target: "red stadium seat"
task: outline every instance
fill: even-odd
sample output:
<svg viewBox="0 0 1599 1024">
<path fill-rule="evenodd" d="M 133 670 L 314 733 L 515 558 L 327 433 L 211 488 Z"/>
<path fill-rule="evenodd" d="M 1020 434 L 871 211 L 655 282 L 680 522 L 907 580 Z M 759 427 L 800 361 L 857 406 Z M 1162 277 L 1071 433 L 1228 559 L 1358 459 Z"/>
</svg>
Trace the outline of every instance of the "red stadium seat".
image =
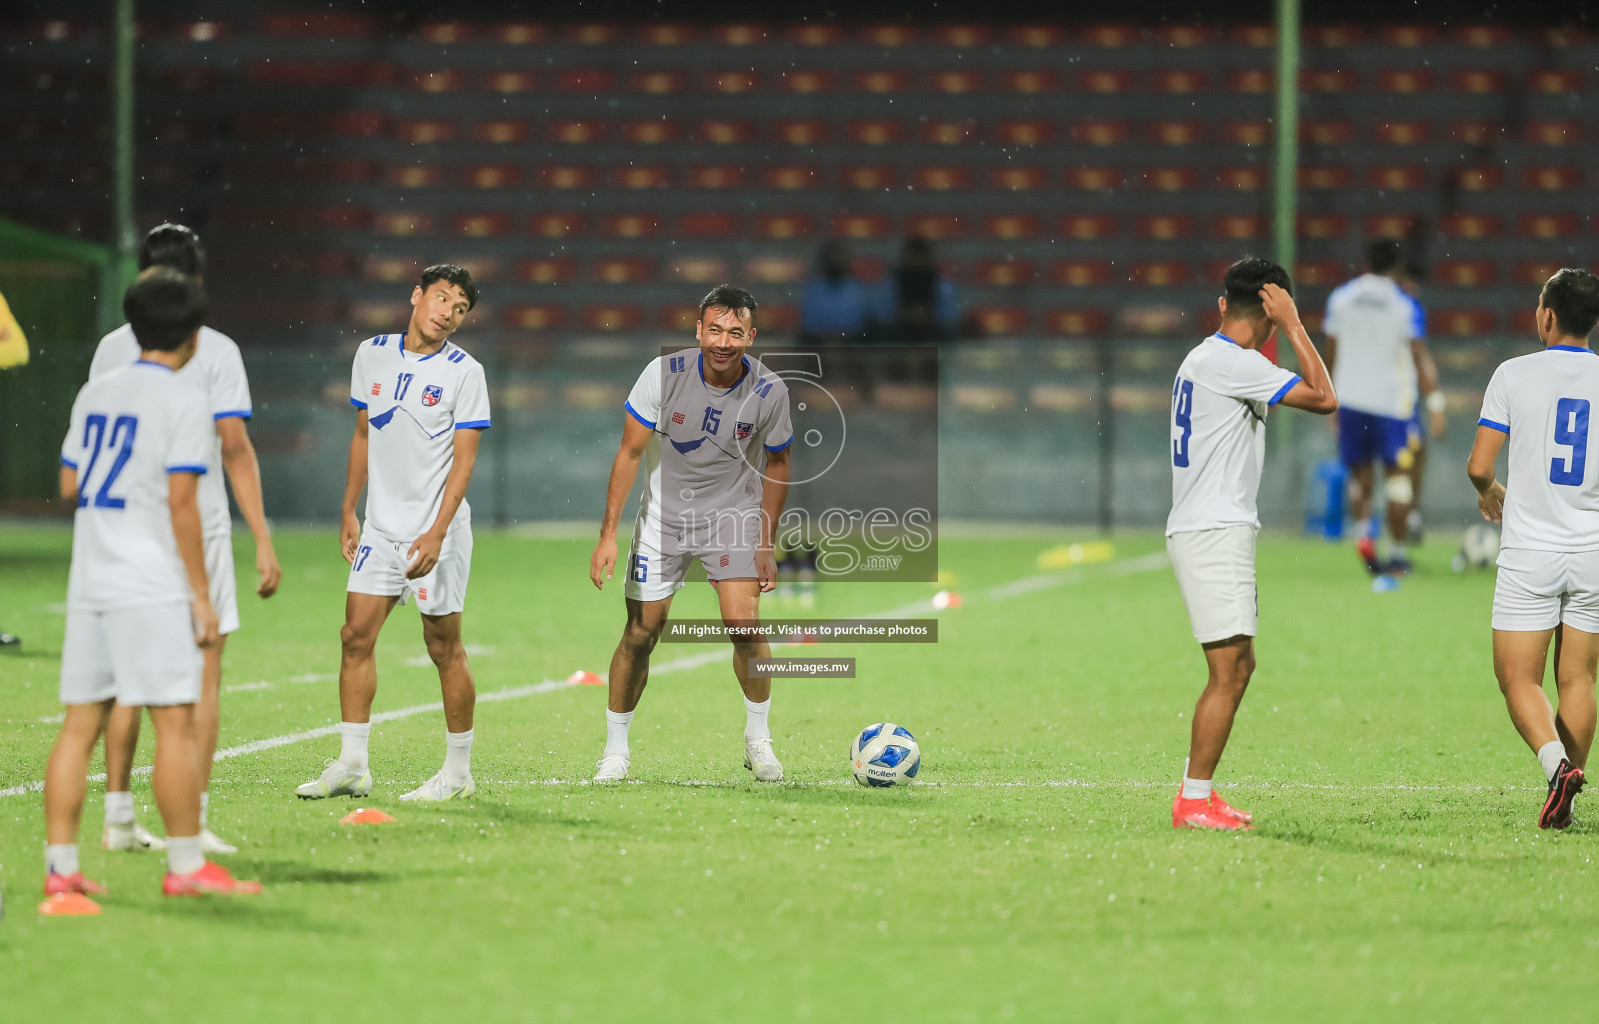
<svg viewBox="0 0 1599 1024">
<path fill-rule="evenodd" d="M 960 48 L 968 48 L 984 45 L 989 41 L 991 33 L 988 25 L 976 24 L 939 25 L 934 31 L 934 38 L 943 45 Z"/>
<path fill-rule="evenodd" d="M 983 218 L 983 232 L 988 237 L 1009 240 L 1035 237 L 1039 231 L 1039 220 L 1037 216 L 1029 214 L 1014 214 L 1012 215 L 992 215 Z"/>
<path fill-rule="evenodd" d="M 1497 215 L 1487 214 L 1453 214 L 1443 218 L 1440 224 L 1440 232 L 1448 238 L 1471 239 L 1491 238 L 1498 235 L 1500 230 L 1500 220 Z"/>
<path fill-rule="evenodd" d="M 1130 279 L 1134 284 L 1145 287 L 1168 287 L 1186 284 L 1191 280 L 1191 273 L 1188 264 L 1178 261 L 1137 261 L 1130 268 Z"/>
<path fill-rule="evenodd" d="M 819 183 L 820 177 L 818 169 L 813 166 L 786 166 L 781 165 L 767 167 L 764 172 L 764 179 L 767 187 L 789 190 L 805 189 L 814 187 Z"/>
<path fill-rule="evenodd" d="M 457 235 L 474 238 L 499 237 L 509 233 L 511 224 L 511 214 L 503 212 L 491 212 L 487 213 L 466 213 L 458 214 L 453 218 L 452 227 Z"/>
<path fill-rule="evenodd" d="M 970 142 L 973 138 L 976 130 L 975 121 L 935 121 L 928 122 L 923 125 L 922 138 L 925 142 L 941 145 L 960 145 Z"/>
<path fill-rule="evenodd" d="M 491 38 L 496 42 L 502 44 L 520 46 L 540 44 L 546 41 L 549 35 L 547 27 L 541 24 L 525 22 L 499 23 L 488 30 Z"/>
<path fill-rule="evenodd" d="M 1529 74 L 1528 85 L 1532 92 L 1544 94 L 1579 94 L 1584 88 L 1583 72 L 1575 70 L 1535 70 Z"/>
<path fill-rule="evenodd" d="M 1304 261 L 1296 263 L 1293 278 L 1297 285 L 1316 287 L 1328 287 L 1339 283 L 1346 277 L 1346 268 L 1336 261 Z"/>
<path fill-rule="evenodd" d="M 1540 286 L 1566 265 L 1562 262 L 1533 260 L 1534 261 L 1520 261 L 1515 265 L 1514 278 L 1517 283 Z"/>
<path fill-rule="evenodd" d="M 618 127 L 620 137 L 626 142 L 638 144 L 656 145 L 676 141 L 680 129 L 675 121 L 665 118 L 625 122 Z"/>
<path fill-rule="evenodd" d="M 651 214 L 635 213 L 611 214 L 604 220 L 604 233 L 612 237 L 639 238 L 653 235 L 658 232 L 660 223 L 659 218 Z"/>
<path fill-rule="evenodd" d="M 987 177 L 988 183 L 991 187 L 1013 191 L 1028 191 L 1044 187 L 1048 181 L 1048 173 L 1046 168 L 1041 166 L 1002 166 L 990 170 Z"/>
<path fill-rule="evenodd" d="M 886 237 L 889 233 L 889 221 L 887 216 L 882 214 L 839 214 L 832 218 L 833 233 L 840 237 L 862 239 Z"/>
<path fill-rule="evenodd" d="M 509 187 L 517 182 L 520 172 L 519 166 L 510 164 L 493 164 L 489 165 L 470 165 L 462 169 L 462 182 L 469 187 L 481 189 L 495 189 Z"/>
<path fill-rule="evenodd" d="M 1110 283 L 1112 275 L 1111 263 L 1104 260 L 1070 260 L 1055 262 L 1051 269 L 1051 281 L 1055 284 L 1070 287 L 1099 287 Z"/>
<path fill-rule="evenodd" d="M 1389 25 L 1382 28 L 1379 34 L 1380 41 L 1387 45 L 1406 48 L 1420 48 L 1435 42 L 1438 38 L 1438 30 L 1432 26 L 1410 25 Z"/>
<path fill-rule="evenodd" d="M 753 124 L 746 120 L 709 119 L 700 122 L 696 131 L 696 137 L 698 141 L 716 144 L 738 144 L 750 141 L 754 136 Z"/>
<path fill-rule="evenodd" d="M 845 35 L 843 28 L 835 24 L 820 22 L 806 22 L 800 24 L 792 25 L 788 28 L 787 35 L 790 40 L 804 46 L 827 47 L 835 46 L 844 41 Z"/>
<path fill-rule="evenodd" d="M 1228 72 L 1227 85 L 1229 90 L 1237 93 L 1261 95 L 1273 93 L 1275 86 L 1275 73 L 1269 70 L 1259 69 L 1241 69 Z"/>
<path fill-rule="evenodd" d="M 1467 191 L 1488 191 L 1499 187 L 1503 180 L 1502 170 L 1497 166 L 1484 166 L 1482 167 L 1462 168 L 1454 173 L 1454 179 L 1460 189 Z"/>
<path fill-rule="evenodd" d="M 1273 139 L 1274 133 L 1271 124 L 1265 121 L 1244 121 L 1230 120 L 1223 123 L 1223 137 L 1226 142 L 1237 145 L 1254 146 L 1263 146 Z"/>
<path fill-rule="evenodd" d="M 1581 137 L 1581 126 L 1579 121 L 1534 121 L 1527 124 L 1525 137 L 1529 142 L 1550 146 L 1563 146 L 1575 144 Z"/>
<path fill-rule="evenodd" d="M 804 237 L 811 233 L 813 226 L 813 219 L 807 214 L 763 214 L 757 216 L 756 225 L 757 233 L 763 237 L 775 239 L 786 239 Z"/>
<path fill-rule="evenodd" d="M 730 238 L 739 233 L 739 213 L 685 213 L 678 220 L 678 234 L 691 238 Z"/>
<path fill-rule="evenodd" d="M 687 76 L 680 71 L 655 69 L 637 72 L 632 81 L 634 90 L 643 93 L 657 95 L 673 94 L 683 91 L 687 84 Z"/>
<path fill-rule="evenodd" d="M 1367 183 L 1369 187 L 1382 190 L 1399 191 L 1421 188 L 1428 184 L 1428 172 L 1424 165 L 1381 165 L 1367 168 Z"/>
<path fill-rule="evenodd" d="M 1044 316 L 1045 329 L 1052 334 L 1074 336 L 1096 335 L 1105 332 L 1109 325 L 1109 315 L 1106 311 L 1097 309 L 1053 309 L 1046 312 Z"/>
<path fill-rule="evenodd" d="M 651 260 L 640 258 L 609 258 L 596 261 L 592 266 L 591 273 L 594 282 L 604 284 L 633 284 L 654 280 L 656 276 L 655 264 Z"/>
<path fill-rule="evenodd" d="M 1404 121 L 1402 122 L 1383 122 L 1374 126 L 1373 133 L 1376 140 L 1383 143 L 1394 145 L 1414 145 L 1426 142 L 1431 131 L 1426 121 Z"/>
<path fill-rule="evenodd" d="M 1485 145 L 1502 138 L 1506 131 L 1503 126 L 1493 122 L 1474 120 L 1458 120 L 1450 124 L 1449 138 L 1453 141 L 1470 145 Z"/>
<path fill-rule="evenodd" d="M 611 183 L 618 187 L 633 190 L 663 189 L 669 186 L 671 182 L 670 168 L 658 165 L 635 165 L 617 167 L 610 176 Z"/>
<path fill-rule="evenodd" d="M 915 30 L 908 26 L 900 24 L 880 24 L 865 27 L 861 32 L 861 39 L 869 45 L 887 48 L 896 48 L 912 45 L 916 40 Z"/>
<path fill-rule="evenodd" d="M 1047 143 L 1053 139 L 1054 131 L 1052 122 L 1042 120 L 1023 120 L 1019 121 L 1002 121 L 997 124 L 995 131 L 996 140 L 1004 144 L 1032 146 Z"/>
<path fill-rule="evenodd" d="M 1338 146 L 1345 145 L 1353 141 L 1356 133 L 1353 122 L 1345 120 L 1309 121 L 1301 123 L 1300 130 L 1301 141 L 1324 146 Z"/>
<path fill-rule="evenodd" d="M 1261 166 L 1247 166 L 1221 167 L 1217 172 L 1217 183 L 1224 191 L 1258 191 L 1265 187 L 1266 179 L 1266 169 Z"/>
<path fill-rule="evenodd" d="M 431 214 L 409 211 L 381 212 L 374 215 L 372 220 L 371 231 L 373 235 L 391 237 L 404 237 L 421 236 L 431 234 L 433 229 L 433 219 Z"/>
<path fill-rule="evenodd" d="M 518 264 L 516 279 L 524 283 L 537 284 L 566 284 L 574 279 L 574 261 L 570 259 L 552 258 L 525 259 Z"/>
<path fill-rule="evenodd" d="M 1150 141 L 1163 145 L 1177 147 L 1197 144 L 1204 140 L 1204 128 L 1198 121 L 1160 120 L 1150 123 L 1148 130 Z"/>
<path fill-rule="evenodd" d="M 1117 233 L 1118 227 L 1115 218 L 1107 215 L 1065 215 L 1059 221 L 1059 231 L 1064 237 L 1079 240 L 1097 240 L 1112 237 Z"/>
<path fill-rule="evenodd" d="M 974 268 L 972 279 L 974 283 L 987 286 L 1008 287 L 1032 283 L 1036 276 L 1033 264 L 1027 260 L 1008 259 L 979 261 Z"/>
<path fill-rule="evenodd" d="M 588 188 L 593 182 L 595 177 L 593 168 L 581 165 L 553 165 L 540 168 L 538 172 L 538 180 L 548 188 L 565 190 Z"/>
<path fill-rule="evenodd" d="M 1058 72 L 1051 70 L 1023 70 L 1005 72 L 1000 80 L 1004 89 L 1013 92 L 1025 94 L 1038 94 L 1057 90 L 1061 86 Z"/>
<path fill-rule="evenodd" d="M 588 70 L 570 69 L 559 72 L 556 79 L 556 89 L 563 93 L 589 94 L 598 97 L 614 91 L 613 75 L 608 70 L 586 69 Z"/>
<path fill-rule="evenodd" d="M 658 326 L 664 330 L 674 332 L 694 330 L 699 318 L 697 306 L 687 305 L 662 306 L 658 313 Z M 769 313 L 771 308 L 764 304 L 760 307 L 760 328 L 769 330 L 771 326 Z"/>
<path fill-rule="evenodd" d="M 1066 32 L 1060 26 L 1052 24 L 1018 26 L 1010 30 L 1009 38 L 1012 45 L 1034 49 L 1044 49 L 1059 46 L 1066 38 Z"/>
<path fill-rule="evenodd" d="M 1220 214 L 1213 219 L 1211 232 L 1214 237 L 1236 240 L 1250 240 L 1264 237 L 1265 219 L 1259 214 Z"/>
<path fill-rule="evenodd" d="M 414 280 L 423 267 L 417 260 L 410 258 L 384 257 L 370 257 L 361 262 L 360 274 L 365 280 L 397 283 Z"/>
<path fill-rule="evenodd" d="M 995 335 L 1016 335 L 1025 332 L 1029 318 L 1028 310 L 1009 307 L 976 307 L 971 312 L 971 319 L 984 334 Z"/>
<path fill-rule="evenodd" d="M 983 85 L 982 76 L 979 72 L 968 70 L 934 72 L 930 75 L 929 84 L 932 91 L 952 95 L 964 95 L 979 91 Z"/>
<path fill-rule="evenodd" d="M 1194 188 L 1198 181 L 1198 170 L 1192 166 L 1148 168 L 1140 174 L 1143 187 L 1154 191 L 1173 192 L 1186 191 Z"/>
<path fill-rule="evenodd" d="M 399 141 L 422 144 L 429 144 L 452 141 L 456 136 L 459 127 L 457 122 L 448 120 L 403 120 L 394 122 L 392 129 L 393 136 Z"/>
<path fill-rule="evenodd" d="M 1475 336 L 1494 332 L 1498 322 L 1498 317 L 1495 311 L 1487 309 L 1436 309 L 1430 311 L 1428 317 L 1429 331 L 1432 335 Z"/>
<path fill-rule="evenodd" d="M 531 216 L 528 223 L 528 233 L 536 237 L 555 238 L 573 237 L 584 233 L 585 221 L 581 215 L 573 213 L 536 213 Z"/>
<path fill-rule="evenodd" d="M 1135 219 L 1134 225 L 1135 235 L 1140 238 L 1164 241 L 1192 237 L 1194 230 L 1193 218 L 1188 215 L 1176 215 L 1158 214 L 1141 216 Z"/>
<path fill-rule="evenodd" d="M 1077 88 L 1084 92 L 1100 94 L 1116 94 L 1130 91 L 1133 84 L 1133 73 L 1127 70 L 1095 69 L 1078 72 L 1077 77 Z"/>
<path fill-rule="evenodd" d="M 1085 44 L 1106 49 L 1117 49 L 1133 45 L 1139 40 L 1140 32 L 1137 28 L 1126 25 L 1107 25 L 1088 26 L 1079 33 L 1079 39 Z"/>
<path fill-rule="evenodd" d="M 1303 166 L 1298 169 L 1298 183 L 1302 189 L 1328 190 L 1346 189 L 1351 183 L 1352 175 L 1349 167 L 1345 165 L 1322 165 L 1320 166 Z"/>
<path fill-rule="evenodd" d="M 558 143 L 572 145 L 586 145 L 601 141 L 605 132 L 605 125 L 601 122 L 593 120 L 558 120 L 549 124 L 545 135 L 549 140 Z"/>
<path fill-rule="evenodd" d="M 1569 237 L 1578 233 L 1580 226 L 1577 215 L 1568 213 L 1547 213 L 1543 214 L 1522 214 L 1517 219 L 1518 232 L 1522 237 L 1542 239 L 1552 239 Z"/>
<path fill-rule="evenodd" d="M 1447 260 L 1438 262 L 1433 269 L 1432 278 L 1437 284 L 1455 287 L 1476 287 L 1490 285 L 1496 283 L 1498 272 L 1498 266 L 1491 261 L 1477 260 Z"/>
<path fill-rule="evenodd" d="M 835 87 L 835 76 L 831 70 L 808 70 L 806 71 L 787 71 L 780 74 L 779 86 L 786 91 L 799 94 L 813 94 L 830 91 Z"/>
<path fill-rule="evenodd" d="M 753 24 L 741 23 L 717 26 L 711 29 L 711 35 L 719 43 L 726 46 L 748 46 L 764 42 L 768 37 L 768 31 L 764 26 Z"/>
<path fill-rule="evenodd" d="M 1066 184 L 1074 188 L 1090 191 L 1108 191 L 1121 187 L 1125 181 L 1125 174 L 1121 168 L 1105 166 L 1076 166 L 1067 168 L 1065 175 Z"/>
<path fill-rule="evenodd" d="M 1208 74 L 1201 70 L 1163 70 L 1155 73 L 1154 80 L 1155 91 L 1168 94 L 1187 95 L 1206 91 L 1209 80 Z"/>
<path fill-rule="evenodd" d="M 671 279 L 700 284 L 715 284 L 729 279 L 729 268 L 726 260 L 710 256 L 690 256 L 673 260 L 668 269 L 668 275 Z"/>
<path fill-rule="evenodd" d="M 358 61 L 263 61 L 250 64 L 246 70 L 246 78 L 254 84 L 271 87 L 306 88 L 334 88 L 351 89 L 386 85 L 392 82 L 395 69 L 387 63 Z"/>
<path fill-rule="evenodd" d="M 1504 92 L 1508 83 L 1507 73 L 1500 69 L 1456 69 L 1450 76 L 1451 87 L 1458 92 L 1474 94 L 1495 94 Z"/>
<path fill-rule="evenodd" d="M 258 22 L 258 30 L 262 35 L 294 38 L 323 39 L 375 37 L 381 32 L 381 22 L 375 16 L 349 13 L 305 11 L 263 13 Z"/>
<path fill-rule="evenodd" d="M 637 330 L 643 319 L 641 308 L 635 305 L 603 305 L 583 307 L 581 323 L 586 329 L 596 331 L 615 332 Z"/>
<path fill-rule="evenodd" d="M 778 122 L 776 128 L 777 137 L 783 142 L 794 145 L 814 145 L 825 141 L 828 133 L 828 124 L 819 120 L 789 120 Z"/>
<path fill-rule="evenodd" d="M 1372 214 L 1363 221 L 1363 235 L 1368 238 L 1403 238 L 1409 236 L 1418 226 L 1418 218 L 1413 215 L 1403 214 Z"/>
<path fill-rule="evenodd" d="M 1158 42 L 1172 48 L 1187 49 L 1219 43 L 1219 34 L 1213 29 L 1192 25 L 1179 24 L 1161 26 L 1155 34 Z"/>
<path fill-rule="evenodd" d="M 442 165 L 430 164 L 426 165 L 412 165 L 392 166 L 385 169 L 383 174 L 382 183 L 389 188 L 426 188 L 443 186 L 446 181 L 446 170 Z"/>
<path fill-rule="evenodd" d="M 1378 72 L 1377 87 L 1380 92 L 1391 94 L 1414 94 L 1432 90 L 1434 79 L 1433 73 L 1427 69 L 1408 68 L 1387 70 Z"/>
<path fill-rule="evenodd" d="M 874 259 L 857 257 L 850 261 L 850 272 L 853 277 L 867 283 L 877 283 L 882 281 L 884 276 L 883 261 Z"/>
<path fill-rule="evenodd" d="M 687 45 L 695 40 L 695 27 L 679 23 L 658 23 L 644 26 L 639 34 L 645 42 L 655 46 L 672 47 Z"/>
<path fill-rule="evenodd" d="M 1328 69 L 1305 70 L 1300 73 L 1301 91 L 1309 93 L 1335 94 L 1352 92 L 1359 88 L 1359 78 L 1355 71 L 1344 69 L 1334 70 Z"/>
<path fill-rule="evenodd" d="M 702 189 L 721 189 L 734 188 L 743 184 L 745 179 L 745 168 L 741 165 L 707 165 L 688 168 L 684 176 L 685 183 L 688 187 Z"/>
<path fill-rule="evenodd" d="M 908 235 L 936 240 L 943 240 L 957 238 L 962 234 L 963 225 L 960 217 L 953 214 L 913 214 L 906 218 L 905 227 Z"/>
<path fill-rule="evenodd" d="M 1305 40 L 1312 46 L 1319 49 L 1345 48 L 1359 43 L 1363 37 L 1363 31 L 1358 27 L 1349 25 L 1310 26 L 1304 30 Z"/>
<path fill-rule="evenodd" d="M 439 69 L 428 71 L 412 71 L 408 78 L 408 84 L 413 90 L 429 93 L 451 93 L 461 91 L 467 87 L 468 73 L 458 69 Z"/>
<path fill-rule="evenodd" d="M 474 141 L 507 144 L 527 142 L 532 136 L 531 126 L 526 122 L 517 120 L 497 120 L 478 122 L 473 128 L 471 137 Z"/>
<path fill-rule="evenodd" d="M 1514 36 L 1508 27 L 1501 25 L 1480 24 L 1459 27 L 1453 34 L 1456 41 L 1464 45 L 1486 49 L 1498 48 L 1514 41 Z"/>
<path fill-rule="evenodd" d="M 706 78 L 706 86 L 710 91 L 734 95 L 750 93 L 758 88 L 759 80 L 755 72 L 747 70 L 729 70 L 710 73 Z"/>
<path fill-rule="evenodd" d="M 1546 191 L 1567 191 L 1581 188 L 1583 176 L 1580 168 L 1572 165 L 1552 166 L 1535 166 L 1523 167 L 1522 178 L 1523 186 L 1528 189 Z"/>
<path fill-rule="evenodd" d="M 749 260 L 744 266 L 744 276 L 753 281 L 768 284 L 793 284 L 804 280 L 809 266 L 806 260 L 793 257 L 779 256 L 759 256 Z"/>
<path fill-rule="evenodd" d="M 1268 25 L 1242 25 L 1234 28 L 1229 34 L 1230 38 L 1235 44 L 1260 49 L 1265 49 L 1275 46 L 1276 40 L 1276 34 L 1274 28 Z"/>
<path fill-rule="evenodd" d="M 38 41 L 50 43 L 66 42 L 81 37 L 87 30 L 85 23 L 71 20 L 52 18 L 34 22 L 30 27 L 29 35 Z"/>
<path fill-rule="evenodd" d="M 622 31 L 620 26 L 614 24 L 594 23 L 570 25 L 565 32 L 567 42 L 585 46 L 599 46 L 610 47 L 622 41 Z"/>
<path fill-rule="evenodd" d="M 909 84 L 909 77 L 906 72 L 893 70 L 872 70 L 858 73 L 855 77 L 856 87 L 861 91 L 878 94 L 904 92 Z"/>
<path fill-rule="evenodd" d="M 167 69 L 159 74 L 158 80 L 164 90 L 176 92 L 210 92 L 221 88 L 225 80 L 223 75 L 218 69 L 203 67 L 182 67 Z"/>
<path fill-rule="evenodd" d="M 1077 122 L 1071 126 L 1071 134 L 1074 140 L 1084 144 L 1103 147 L 1120 145 L 1126 143 L 1130 133 L 1126 121 L 1090 119 Z"/>
<path fill-rule="evenodd" d="M 892 145 L 900 140 L 902 129 L 901 122 L 890 120 L 867 120 L 865 121 L 851 121 L 847 127 L 847 136 L 850 142 L 862 145 Z"/>
<path fill-rule="evenodd" d="M 857 165 L 839 168 L 839 181 L 844 187 L 861 190 L 880 190 L 892 187 L 895 183 L 897 175 L 895 167 L 886 165 Z"/>
<path fill-rule="evenodd" d="M 1344 238 L 1348 233 L 1348 218 L 1340 214 L 1299 214 L 1296 218 L 1296 234 L 1302 238 L 1325 239 Z"/>
<path fill-rule="evenodd" d="M 537 76 L 530 72 L 522 71 L 492 71 L 485 77 L 485 85 L 489 91 L 505 94 L 517 94 L 533 92 L 537 87 Z"/>
<path fill-rule="evenodd" d="M 418 26 L 414 31 L 414 35 L 421 41 L 436 45 L 458 45 L 471 41 L 476 34 L 476 28 L 472 23 L 459 21 L 430 21 Z"/>
<path fill-rule="evenodd" d="M 930 166 L 916 168 L 913 172 L 913 183 L 916 188 L 937 191 L 944 191 L 969 188 L 971 181 L 970 168 L 965 166 Z"/>
</svg>

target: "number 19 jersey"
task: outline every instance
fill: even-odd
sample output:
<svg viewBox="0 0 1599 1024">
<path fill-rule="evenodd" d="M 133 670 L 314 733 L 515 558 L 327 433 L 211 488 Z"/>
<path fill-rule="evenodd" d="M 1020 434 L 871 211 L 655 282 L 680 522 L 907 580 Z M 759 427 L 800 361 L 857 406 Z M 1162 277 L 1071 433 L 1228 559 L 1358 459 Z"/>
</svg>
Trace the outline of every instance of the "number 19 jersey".
<svg viewBox="0 0 1599 1024">
<path fill-rule="evenodd" d="M 1497 368 L 1485 392 L 1479 425 L 1506 433 L 1508 450 L 1501 547 L 1570 552 L 1599 550 L 1599 473 L 1589 445 L 1592 405 L 1599 401 L 1599 356 L 1587 348 L 1553 345 L 1545 350 L 1507 360 Z"/>
</svg>

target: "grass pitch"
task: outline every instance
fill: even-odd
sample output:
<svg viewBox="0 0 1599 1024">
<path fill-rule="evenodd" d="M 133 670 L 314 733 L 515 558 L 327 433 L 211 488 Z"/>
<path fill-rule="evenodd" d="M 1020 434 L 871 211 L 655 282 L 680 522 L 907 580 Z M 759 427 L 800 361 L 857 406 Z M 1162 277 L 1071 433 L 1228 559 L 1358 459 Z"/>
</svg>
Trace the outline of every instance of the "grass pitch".
<svg viewBox="0 0 1599 1024">
<path fill-rule="evenodd" d="M 571 687 L 479 704 L 473 802 L 419 809 L 395 798 L 433 773 L 443 757 L 442 715 L 426 711 L 375 727 L 372 805 L 397 815 L 394 826 L 339 827 L 352 801 L 298 802 L 291 792 L 338 749 L 333 736 L 285 744 L 219 762 L 212 787 L 213 826 L 243 848 L 229 866 L 268 885 L 263 897 L 230 901 L 163 901 L 158 856 L 100 852 L 100 786 L 92 784 L 83 833 L 84 870 L 113 886 L 100 919 L 36 919 L 43 826 L 38 792 L 0 797 L 0 880 L 10 911 L 0 930 L 0 1016 L 7 1020 L 437 1021 L 828 1020 L 887 1013 L 904 1020 L 1501 1020 L 1590 1010 L 1596 987 L 1588 968 L 1599 937 L 1591 826 L 1555 836 L 1535 828 L 1542 776 L 1506 720 L 1488 661 L 1491 573 L 1453 576 L 1442 544 L 1423 549 L 1420 572 L 1396 593 L 1373 594 L 1348 549 L 1273 537 L 1261 543 L 1261 662 L 1218 778 L 1231 799 L 1258 816 L 1253 835 L 1174 833 L 1168 811 L 1203 670 L 1170 570 L 1152 564 L 1159 537 L 1121 537 L 1116 562 L 1069 571 L 1026 593 L 993 589 L 1038 574 L 1037 553 L 1075 536 L 1048 537 L 944 541 L 940 559 L 966 604 L 942 614 L 940 644 L 804 648 L 859 658 L 859 679 L 777 682 L 771 723 L 789 783 L 758 786 L 741 766 L 741 701 L 727 661 L 655 674 L 634 726 L 633 783 L 605 790 L 584 785 L 603 743 L 602 687 Z M 600 595 L 585 580 L 590 540 L 531 539 L 479 531 L 465 631 L 480 695 L 606 667 L 621 621 L 620 579 Z M 332 725 L 345 569 L 331 532 L 288 532 L 278 539 L 286 580 L 271 602 L 240 595 L 244 625 L 226 653 L 223 747 Z M 0 537 L 0 625 L 25 637 L 22 652 L 0 654 L 0 791 L 41 779 L 54 724 L 69 534 L 8 527 Z M 858 727 L 886 718 L 911 727 L 924 748 L 923 786 L 870 792 L 848 782 L 845 748 Z M 437 700 L 414 609 L 398 609 L 379 643 L 379 711 Z M 824 587 L 816 615 L 878 614 L 932 596 L 930 584 Z M 715 614 L 703 583 L 678 596 L 678 616 Z M 706 653 L 707 646 L 662 645 L 655 664 Z M 144 776 L 134 780 L 142 821 L 158 826 Z M 241 582 L 254 582 L 248 541 L 240 544 Z"/>
</svg>

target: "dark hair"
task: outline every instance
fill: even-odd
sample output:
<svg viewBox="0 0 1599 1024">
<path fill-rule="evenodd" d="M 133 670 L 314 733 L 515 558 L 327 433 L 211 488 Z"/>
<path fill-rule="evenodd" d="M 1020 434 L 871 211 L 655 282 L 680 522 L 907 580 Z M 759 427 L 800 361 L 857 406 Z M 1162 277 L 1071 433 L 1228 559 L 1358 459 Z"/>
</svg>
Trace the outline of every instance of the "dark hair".
<svg viewBox="0 0 1599 1024">
<path fill-rule="evenodd" d="M 420 287 L 425 291 L 433 284 L 441 280 L 459 287 L 467 298 L 469 310 L 475 306 L 478 296 L 478 290 L 469 271 L 459 265 L 449 264 L 441 264 L 428 267 L 422 271 L 419 281 Z"/>
<path fill-rule="evenodd" d="M 1400 264 L 1401 244 L 1397 239 L 1383 238 L 1372 242 L 1368 245 L 1366 254 L 1368 266 L 1373 273 L 1386 274 Z"/>
<path fill-rule="evenodd" d="M 1247 256 L 1229 266 L 1224 279 L 1224 287 L 1229 315 L 1263 316 L 1263 302 L 1259 293 L 1266 283 L 1277 284 L 1292 295 L 1292 285 L 1289 275 L 1283 268 L 1268 260 L 1259 257 Z"/>
<path fill-rule="evenodd" d="M 717 307 L 729 309 L 737 315 L 741 311 L 748 311 L 750 319 L 754 319 L 758 304 L 750 292 L 730 284 L 722 284 L 711 290 L 701 301 L 699 305 L 700 320 L 703 320 L 707 309 Z"/>
<path fill-rule="evenodd" d="M 1417 260 L 1410 260 L 1405 263 L 1403 270 L 1405 276 L 1418 283 L 1425 283 L 1428 279 L 1428 271 L 1425 264 Z"/>
<path fill-rule="evenodd" d="M 203 276 L 206 262 L 204 250 L 197 234 L 187 226 L 173 223 L 164 223 L 152 229 L 145 237 L 141 244 L 137 263 L 138 269 L 142 271 L 154 266 L 168 267 L 194 277 Z"/>
<path fill-rule="evenodd" d="M 144 271 L 125 292 L 123 303 L 124 313 L 141 349 L 170 352 L 180 348 L 202 325 L 209 308 L 209 300 L 199 279 L 165 266 L 156 266 Z"/>
<path fill-rule="evenodd" d="M 1541 294 L 1541 304 L 1554 312 L 1558 329 L 1564 336 L 1586 338 L 1599 322 L 1599 278 L 1587 270 L 1575 268 L 1563 268 L 1555 273 L 1545 284 Z"/>
</svg>

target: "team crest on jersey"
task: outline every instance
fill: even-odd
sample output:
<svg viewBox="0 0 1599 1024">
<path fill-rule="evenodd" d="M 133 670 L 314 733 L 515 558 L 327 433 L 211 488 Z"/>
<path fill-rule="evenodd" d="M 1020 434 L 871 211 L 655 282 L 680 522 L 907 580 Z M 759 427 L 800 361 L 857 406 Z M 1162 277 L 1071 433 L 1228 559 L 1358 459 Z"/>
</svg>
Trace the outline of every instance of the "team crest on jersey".
<svg viewBox="0 0 1599 1024">
<path fill-rule="evenodd" d="M 674 412 L 672 416 L 672 421 L 674 424 L 681 425 L 685 423 L 685 415 L 681 412 Z"/>
<path fill-rule="evenodd" d="M 751 434 L 753 427 L 753 423 L 749 422 L 737 421 L 735 428 L 735 438 L 739 440 L 747 439 Z"/>
<path fill-rule="evenodd" d="M 442 387 L 437 385 L 428 385 L 424 387 L 421 398 L 422 405 L 429 407 L 436 406 L 440 401 L 442 397 Z"/>
</svg>

